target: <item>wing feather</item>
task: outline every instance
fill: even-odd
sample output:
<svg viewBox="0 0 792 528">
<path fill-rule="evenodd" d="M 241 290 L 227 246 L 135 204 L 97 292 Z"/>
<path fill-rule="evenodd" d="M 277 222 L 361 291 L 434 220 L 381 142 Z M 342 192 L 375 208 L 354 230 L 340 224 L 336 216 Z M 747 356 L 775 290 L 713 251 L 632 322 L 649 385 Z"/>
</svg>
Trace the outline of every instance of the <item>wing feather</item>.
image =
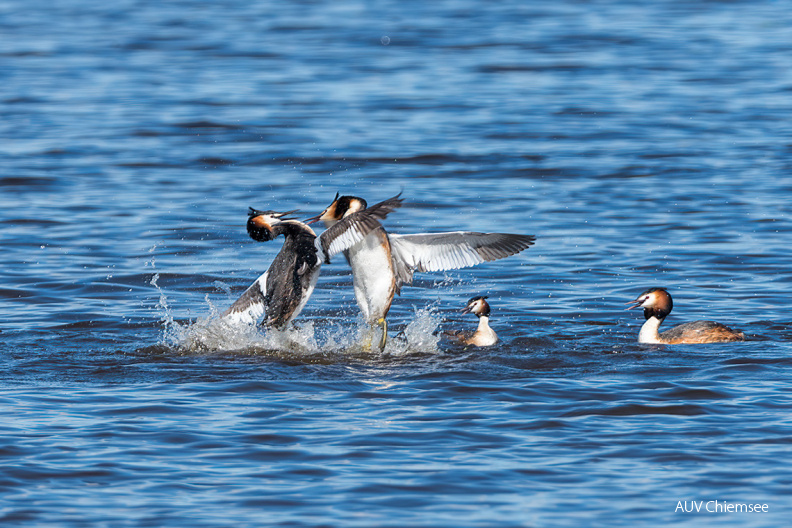
<svg viewBox="0 0 792 528">
<path fill-rule="evenodd" d="M 268 272 L 265 272 L 236 300 L 222 316 L 224 320 L 232 324 L 256 324 L 260 318 L 264 315 L 266 303 L 266 293 Z"/>
<path fill-rule="evenodd" d="M 325 263 L 328 263 L 330 258 L 360 242 L 372 231 L 382 226 L 378 220 L 383 220 L 394 210 L 402 206 L 403 200 L 399 194 L 365 209 L 352 214 L 344 218 L 323 232 L 318 239 L 318 246 L 324 256 Z"/>
<path fill-rule="evenodd" d="M 423 272 L 456 269 L 473 266 L 481 263 L 505 258 L 520 252 L 533 245 L 535 237 L 530 235 L 466 232 L 448 232 L 444 233 L 398 235 L 389 233 L 394 265 L 398 286 L 412 281 L 412 276 L 415 271 Z"/>
</svg>

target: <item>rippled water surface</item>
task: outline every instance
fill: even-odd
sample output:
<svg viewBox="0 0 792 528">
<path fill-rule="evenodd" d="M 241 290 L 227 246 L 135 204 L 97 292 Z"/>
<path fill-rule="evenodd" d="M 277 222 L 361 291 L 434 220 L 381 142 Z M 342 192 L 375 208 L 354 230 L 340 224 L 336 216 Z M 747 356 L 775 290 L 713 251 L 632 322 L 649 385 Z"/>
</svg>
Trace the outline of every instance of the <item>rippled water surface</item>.
<svg viewBox="0 0 792 528">
<path fill-rule="evenodd" d="M 792 348 L 789 316 L 792 194 L 792 11 L 785 2 L 568 1 L 507 2 L 114 2 L 0 2 L 0 237 L 3 253 L 0 289 L 0 515 L 3 526 L 125 527 L 322 526 L 784 526 L 792 513 Z M 466 270 L 418 274 L 390 309 L 391 341 L 383 353 L 365 352 L 348 266 L 341 257 L 324 267 L 316 291 L 288 336 L 219 328 L 216 317 L 268 266 L 282 242 L 256 243 L 245 234 L 246 207 L 319 213 L 338 191 L 378 201 L 403 191 L 408 203 L 386 220 L 393 232 L 502 231 L 537 235 L 536 245 L 518 256 Z M 702 318 L 718 320 L 746 332 L 746 343 L 662 346 L 636 344 L 642 316 L 623 305 L 649 286 L 668 286 L 676 305 L 667 325 Z M 474 295 L 489 295 L 499 345 L 467 350 L 438 337 L 441 330 L 474 328 L 475 319 L 458 311 Z M 684 513 L 678 501 L 767 504 L 765 513 Z"/>
</svg>

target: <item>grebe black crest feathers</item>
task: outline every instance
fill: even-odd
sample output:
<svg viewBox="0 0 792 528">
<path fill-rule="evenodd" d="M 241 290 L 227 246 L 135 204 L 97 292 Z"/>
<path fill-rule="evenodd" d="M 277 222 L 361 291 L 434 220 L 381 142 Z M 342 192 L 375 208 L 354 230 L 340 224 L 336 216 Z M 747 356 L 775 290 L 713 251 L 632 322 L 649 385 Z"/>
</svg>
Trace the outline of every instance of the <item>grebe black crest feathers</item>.
<svg viewBox="0 0 792 528">
<path fill-rule="evenodd" d="M 745 336 L 743 332 L 733 330 L 723 324 L 711 321 L 696 321 L 679 325 L 661 333 L 659 331 L 660 326 L 673 309 L 673 301 L 671 296 L 665 288 L 656 287 L 647 289 L 634 300 L 627 303 L 631 305 L 627 310 L 639 307 L 644 309 L 645 322 L 642 327 L 639 336 L 639 343 L 680 344 L 692 344 L 740 341 L 744 340 Z"/>
<path fill-rule="evenodd" d="M 498 341 L 498 337 L 494 330 L 489 326 L 489 318 L 491 311 L 490 306 L 485 299 L 489 298 L 485 296 L 478 296 L 470 299 L 461 311 L 463 314 L 472 313 L 478 317 L 479 323 L 475 332 L 445 332 L 446 336 L 462 344 L 482 347 L 494 345 Z"/>
</svg>

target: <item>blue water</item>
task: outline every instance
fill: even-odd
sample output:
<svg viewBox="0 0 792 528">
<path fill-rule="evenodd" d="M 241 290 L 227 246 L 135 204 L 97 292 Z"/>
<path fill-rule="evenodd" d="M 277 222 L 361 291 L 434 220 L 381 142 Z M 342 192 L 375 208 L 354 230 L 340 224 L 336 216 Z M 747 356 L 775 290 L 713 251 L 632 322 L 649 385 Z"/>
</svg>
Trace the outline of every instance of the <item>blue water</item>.
<svg viewBox="0 0 792 528">
<path fill-rule="evenodd" d="M 3 526 L 116 527 L 289 527 L 783 526 L 792 514 L 792 318 L 789 313 L 792 222 L 792 8 L 780 1 L 688 2 L 571 1 L 437 2 L 116 2 L 13 0 L 0 3 L 0 396 L 0 521 Z M 402 191 L 408 203 L 386 220 L 394 233 L 470 230 L 535 234 L 538 243 L 518 256 L 463 271 L 418 274 L 390 309 L 391 342 L 384 353 L 364 353 L 357 344 L 361 333 L 348 267 L 341 257 L 327 266 L 288 343 L 256 331 L 238 334 L 216 332 L 216 318 L 271 262 L 281 242 L 255 243 L 245 234 L 246 207 L 319 213 L 338 191 L 376 202 Z M 666 324 L 711 318 L 745 331 L 747 342 L 701 346 L 646 346 L 635 343 L 643 316 L 623 306 L 650 285 L 670 288 L 676 307 Z M 475 320 L 458 312 L 473 295 L 488 295 L 501 344 L 487 349 L 465 349 L 436 337 L 444 329 L 473 329 Z M 678 502 L 711 501 L 768 504 L 765 513 L 683 513 Z"/>
</svg>

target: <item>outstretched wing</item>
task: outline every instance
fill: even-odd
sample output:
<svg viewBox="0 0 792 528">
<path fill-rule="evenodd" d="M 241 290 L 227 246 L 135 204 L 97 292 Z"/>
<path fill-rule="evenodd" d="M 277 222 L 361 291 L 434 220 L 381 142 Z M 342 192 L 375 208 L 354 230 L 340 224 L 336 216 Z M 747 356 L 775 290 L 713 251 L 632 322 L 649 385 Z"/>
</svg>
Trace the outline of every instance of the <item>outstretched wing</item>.
<svg viewBox="0 0 792 528">
<path fill-rule="evenodd" d="M 467 232 L 447 232 L 443 233 L 398 235 L 389 234 L 393 262 L 397 280 L 397 287 L 410 283 L 414 272 L 450 270 L 473 266 L 484 262 L 497 260 L 516 254 L 534 244 L 535 237 L 531 235 Z"/>
<path fill-rule="evenodd" d="M 381 226 L 378 220 L 383 220 L 394 210 L 402 206 L 403 200 L 399 194 L 365 209 L 352 214 L 344 218 L 323 232 L 318 238 L 319 248 L 324 256 L 325 263 L 329 263 L 331 257 L 349 248 L 361 241 L 372 231 Z"/>
<path fill-rule="evenodd" d="M 268 271 L 262 275 L 224 312 L 222 316 L 224 320 L 232 324 L 256 324 L 264 314 L 266 303 L 266 296 Z"/>
</svg>

